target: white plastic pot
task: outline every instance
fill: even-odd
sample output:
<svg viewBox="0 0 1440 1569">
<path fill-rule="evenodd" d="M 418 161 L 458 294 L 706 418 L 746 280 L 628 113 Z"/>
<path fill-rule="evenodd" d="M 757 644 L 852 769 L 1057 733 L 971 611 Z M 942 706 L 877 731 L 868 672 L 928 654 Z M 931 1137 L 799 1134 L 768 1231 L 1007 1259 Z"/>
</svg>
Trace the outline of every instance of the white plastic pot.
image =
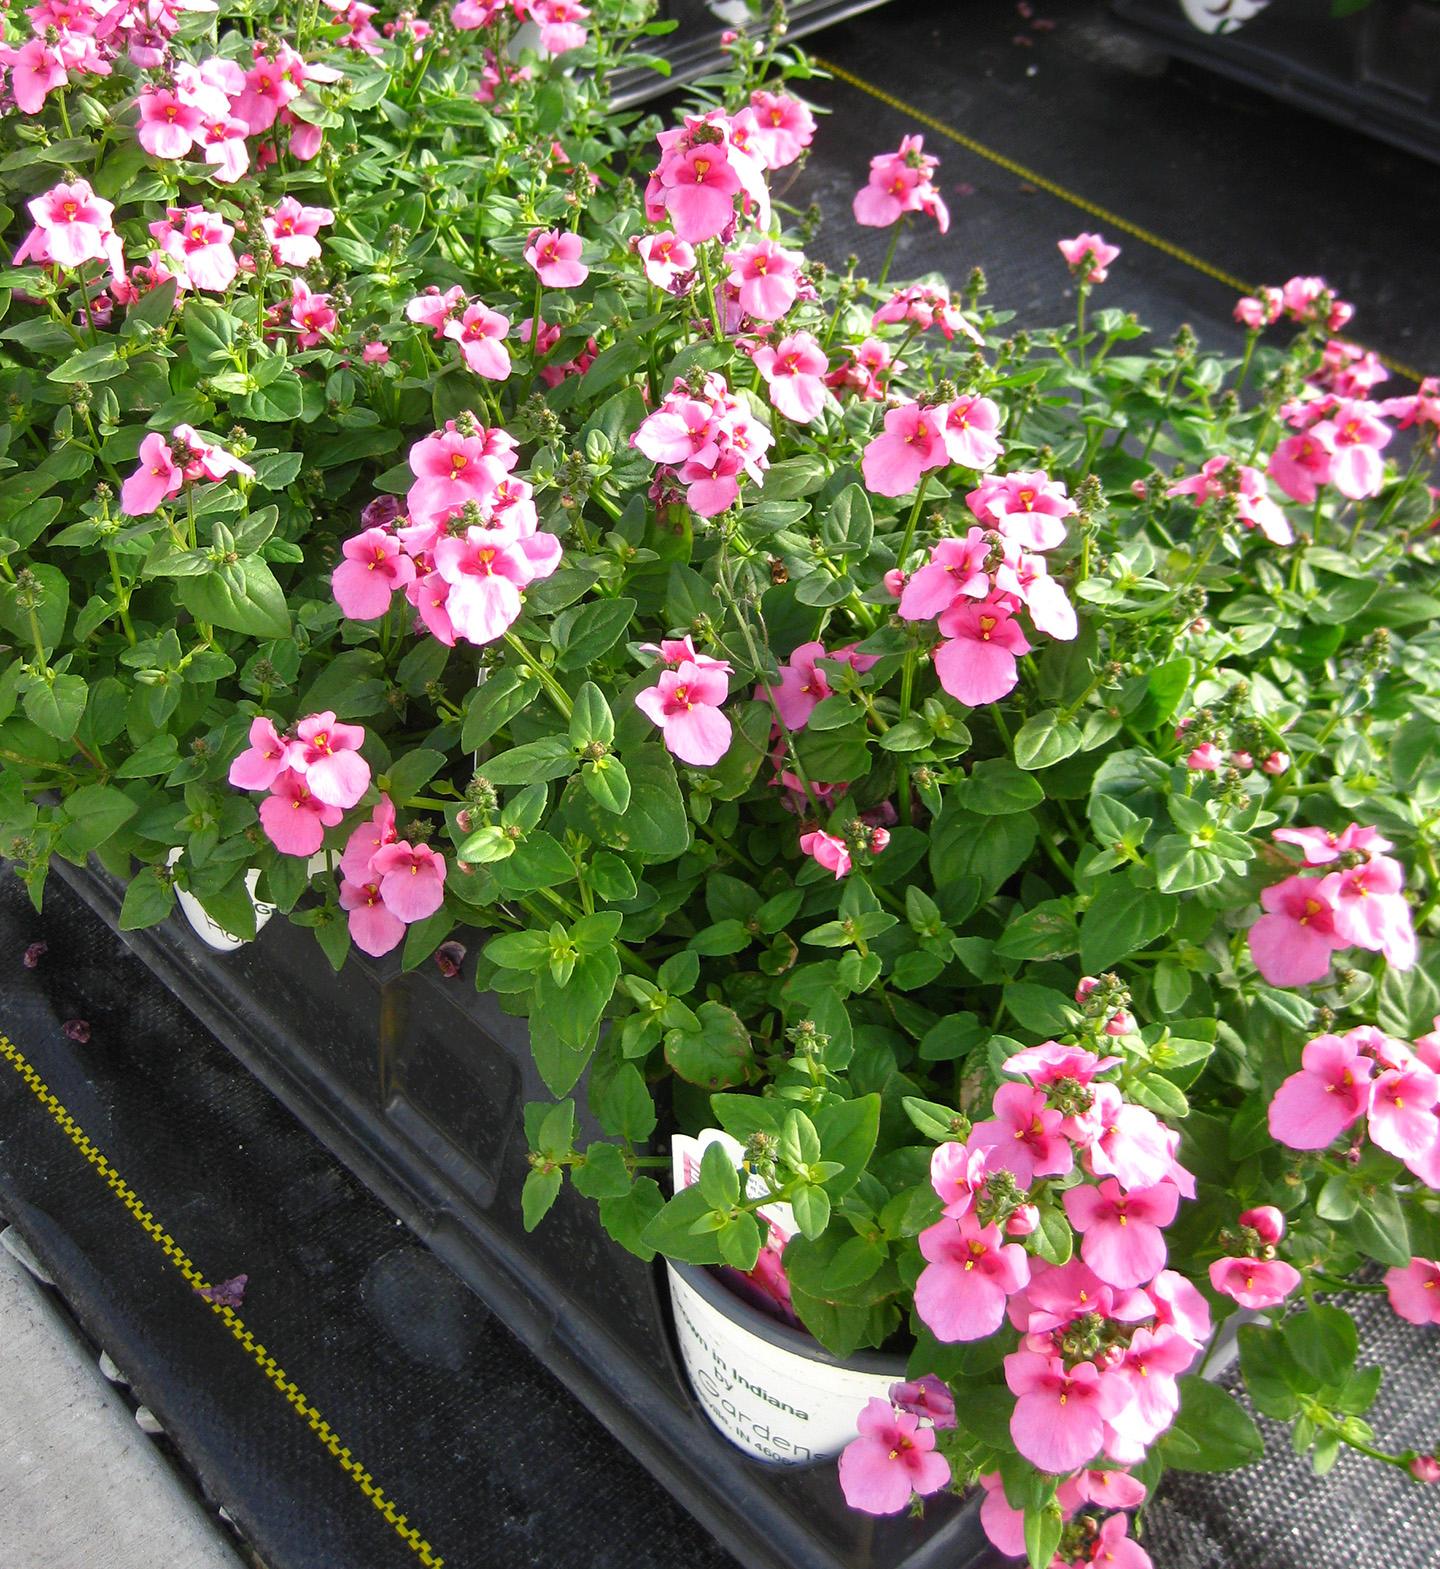
<svg viewBox="0 0 1440 1569">
<path fill-rule="evenodd" d="M 870 1352 L 842 1362 L 828 1354 L 811 1336 L 749 1307 L 706 1270 L 667 1261 L 676 1332 L 688 1379 L 707 1418 L 736 1446 L 771 1463 L 797 1464 L 834 1458 L 856 1435 L 856 1420 L 870 1398 L 889 1399 L 889 1387 L 905 1378 L 905 1358 Z"/>
<path fill-rule="evenodd" d="M 220 926 L 191 893 L 177 885 L 175 891 L 180 910 L 194 931 L 207 946 L 219 952 L 231 952 L 245 945 L 250 939 L 239 937 Z M 275 905 L 256 900 L 254 896 L 260 875 L 259 868 L 250 868 L 246 874 L 246 887 L 256 914 L 256 934 L 263 928 L 275 912 Z M 325 870 L 326 856 L 321 852 L 310 858 L 306 872 L 312 876 L 319 870 Z M 173 867 L 184 854 L 184 847 L 173 847 L 167 856 L 166 867 Z"/>
</svg>

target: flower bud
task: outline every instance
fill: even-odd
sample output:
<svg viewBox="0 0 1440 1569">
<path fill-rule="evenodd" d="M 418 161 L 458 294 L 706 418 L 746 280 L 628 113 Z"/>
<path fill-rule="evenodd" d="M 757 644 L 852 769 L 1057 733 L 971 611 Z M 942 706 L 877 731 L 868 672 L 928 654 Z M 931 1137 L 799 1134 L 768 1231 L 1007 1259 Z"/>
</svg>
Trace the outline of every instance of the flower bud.
<svg viewBox="0 0 1440 1569">
<path fill-rule="evenodd" d="M 1239 1217 L 1239 1223 L 1254 1230 L 1266 1245 L 1275 1246 L 1285 1234 L 1285 1221 L 1281 1212 L 1275 1206 L 1260 1206 L 1243 1212 Z"/>
<path fill-rule="evenodd" d="M 1416 1455 L 1409 1464 L 1410 1473 L 1420 1482 L 1431 1484 L 1440 1482 L 1440 1461 L 1433 1455 Z"/>
</svg>

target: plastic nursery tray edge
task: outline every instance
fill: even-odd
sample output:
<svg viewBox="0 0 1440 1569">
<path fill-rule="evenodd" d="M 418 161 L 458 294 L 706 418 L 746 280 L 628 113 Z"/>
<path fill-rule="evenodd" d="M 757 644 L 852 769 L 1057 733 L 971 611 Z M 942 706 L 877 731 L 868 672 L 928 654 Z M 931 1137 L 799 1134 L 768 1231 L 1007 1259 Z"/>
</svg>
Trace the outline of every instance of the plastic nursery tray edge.
<svg viewBox="0 0 1440 1569">
<path fill-rule="evenodd" d="M 640 1346 L 626 1346 L 603 1320 L 556 1286 L 536 1261 L 547 1244 L 544 1223 L 531 1242 L 520 1233 L 517 1200 L 511 1236 L 498 1218 L 473 1204 L 357 1093 L 304 1054 L 297 1041 L 274 1041 L 248 1021 L 256 1013 L 237 975 L 235 955 L 213 953 L 177 915 L 158 927 L 119 934 L 152 972 L 279 1101 L 465 1282 L 512 1332 L 747 1569 L 999 1569 L 1000 1563 L 980 1531 L 973 1501 L 933 1499 L 924 1522 L 903 1516 L 877 1520 L 845 1509 L 832 1464 L 796 1468 L 768 1466 L 745 1457 L 710 1425 L 684 1381 L 659 1262 L 648 1269 L 604 1239 L 597 1218 L 590 1223 L 621 1269 L 630 1264 L 648 1277 L 644 1290 L 652 1320 Z M 92 863 L 84 869 L 57 860 L 55 869 L 86 904 L 115 929 L 124 887 Z M 420 991 L 458 984 L 413 971 L 403 979 Z M 280 955 L 263 933 L 251 954 Z M 346 988 L 323 966 L 335 989 L 337 1007 Z"/>
</svg>

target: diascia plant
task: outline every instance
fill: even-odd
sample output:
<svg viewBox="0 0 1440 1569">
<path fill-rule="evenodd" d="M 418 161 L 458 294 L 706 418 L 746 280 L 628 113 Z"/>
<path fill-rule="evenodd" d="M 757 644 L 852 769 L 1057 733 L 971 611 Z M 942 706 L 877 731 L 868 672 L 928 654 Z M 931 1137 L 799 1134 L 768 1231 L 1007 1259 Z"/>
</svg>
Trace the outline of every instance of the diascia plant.
<svg viewBox="0 0 1440 1569">
<path fill-rule="evenodd" d="M 627 1248 L 750 1273 L 829 1350 L 912 1346 L 911 1379 L 865 1412 L 839 1477 L 853 1506 L 882 1513 L 978 1480 L 991 1537 L 1033 1565 L 1149 1564 L 1134 1520 L 1166 1467 L 1223 1470 L 1261 1454 L 1248 1410 L 1199 1374 L 1232 1314 L 1251 1400 L 1325 1470 L 1345 1446 L 1434 1481 L 1433 1455 L 1387 1450 L 1365 1421 L 1380 1370 L 1361 1366 L 1344 1292 L 1379 1290 L 1413 1323 L 1440 1321 L 1440 866 L 1440 694 L 1432 473 L 1440 390 L 1390 391 L 1383 365 L 1342 336 L 1350 309 L 1317 277 L 1241 300 L 1242 358 L 1202 353 L 1186 329 L 1164 345 L 1095 293 L 1121 286 L 1126 260 L 1098 234 L 1060 240 L 1078 308 L 1072 325 L 1023 332 L 986 303 L 986 280 L 888 282 L 903 224 L 949 223 L 921 138 L 878 151 L 852 211 L 825 217 L 893 230 L 879 282 L 806 255 L 817 219 L 784 201 L 818 128 L 792 87 L 810 71 L 777 29 L 731 42 L 731 64 L 673 124 L 603 112 L 615 71 L 649 64 L 645 5 L 467 1 L 425 16 L 346 6 L 101 9 L 82 3 L 7 20 L 3 175 L 12 194 L 0 364 L 8 408 L 0 521 L 0 815 L 7 855 L 38 903 L 51 856 L 97 857 L 126 880 L 125 927 L 164 920 L 179 885 L 240 938 L 256 930 L 246 876 L 341 966 L 350 950 L 455 972 L 457 931 L 481 952 L 475 982 L 525 1018 L 552 1103 L 530 1106 L 526 1223 L 538 1224 L 568 1178 Z M 801 1227 L 777 1264 L 721 1150 L 672 1198 L 649 1176 L 655 1135 L 719 1124 Z M 578 1094 L 606 1136 L 576 1145 Z"/>
</svg>

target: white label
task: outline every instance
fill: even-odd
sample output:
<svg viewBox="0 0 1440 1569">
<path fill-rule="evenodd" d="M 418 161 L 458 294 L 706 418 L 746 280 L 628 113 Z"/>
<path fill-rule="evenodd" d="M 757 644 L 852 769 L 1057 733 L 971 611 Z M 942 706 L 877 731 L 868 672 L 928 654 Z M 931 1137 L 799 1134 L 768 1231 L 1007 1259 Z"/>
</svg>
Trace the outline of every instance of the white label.
<svg viewBox="0 0 1440 1569">
<path fill-rule="evenodd" d="M 1194 27 L 1207 34 L 1227 34 L 1235 32 L 1267 6 L 1270 0 L 1181 0 L 1182 8 L 1187 18 Z"/>
<path fill-rule="evenodd" d="M 690 1382 L 710 1421 L 736 1445 L 768 1461 L 795 1464 L 835 1457 L 856 1435 L 856 1419 L 870 1397 L 888 1399 L 890 1386 L 904 1375 L 898 1362 L 894 1374 L 864 1373 L 837 1367 L 773 1344 L 715 1308 L 672 1270 L 668 1270 L 679 1345 Z M 720 1143 L 739 1167 L 744 1153 L 742 1145 L 720 1130 L 709 1129 L 694 1139 L 678 1136 L 671 1139 L 676 1191 L 697 1181 L 701 1154 L 712 1143 Z M 771 1227 L 768 1243 L 777 1253 L 797 1229 L 789 1205 L 776 1203 L 756 1212 Z M 746 1196 L 756 1199 L 766 1191 L 762 1178 L 750 1176 Z"/>
<path fill-rule="evenodd" d="M 180 908 L 194 931 L 209 947 L 221 952 L 231 952 L 246 944 L 249 939 L 239 937 L 223 928 L 208 913 L 197 898 L 176 884 L 175 891 Z M 259 868 L 250 868 L 245 875 L 246 888 L 256 913 L 256 935 L 276 911 L 273 904 L 256 901 L 254 896 L 260 875 Z M 310 858 L 307 871 L 310 876 L 326 867 L 326 857 L 322 851 Z M 167 858 L 167 867 L 173 867 L 184 854 L 184 847 L 173 847 Z"/>
</svg>

